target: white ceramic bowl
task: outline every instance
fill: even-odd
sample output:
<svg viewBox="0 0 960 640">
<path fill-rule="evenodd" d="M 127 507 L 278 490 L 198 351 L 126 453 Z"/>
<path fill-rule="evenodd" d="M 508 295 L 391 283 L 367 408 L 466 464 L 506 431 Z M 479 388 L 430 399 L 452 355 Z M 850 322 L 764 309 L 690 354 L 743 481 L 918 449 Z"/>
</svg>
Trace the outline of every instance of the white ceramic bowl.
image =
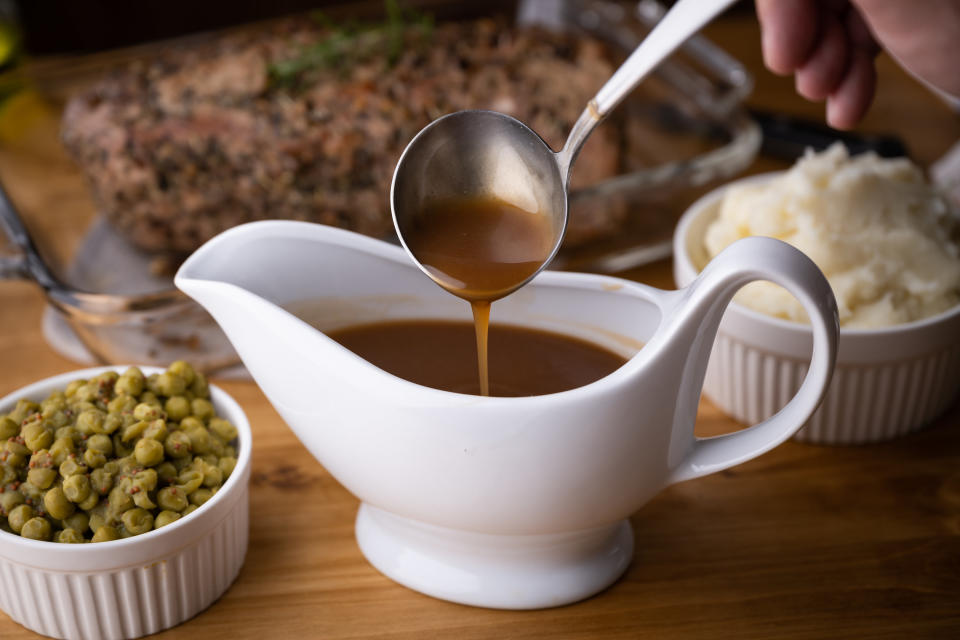
<svg viewBox="0 0 960 640">
<path fill-rule="evenodd" d="M 960 389 L 960 306 L 931 318 L 881 329 L 841 329 L 838 356 L 830 388 L 820 407 L 794 438 L 800 441 L 825 444 L 853 444 L 885 440 L 917 430 L 932 421 L 949 407 Z M 812 345 L 810 326 L 761 314 L 734 302 L 728 307 L 714 343 L 704 385 L 704 393 L 724 411 L 743 423 L 753 424 L 774 414 L 794 395 L 804 376 Z M 709 223 L 716 218 L 726 186 L 707 194 L 691 206 L 682 217 L 674 234 L 674 275 L 679 288 L 691 282 L 708 259 L 702 240 Z M 770 180 L 775 173 L 743 179 L 732 184 Z"/>
<path fill-rule="evenodd" d="M 140 637 L 170 628 L 200 613 L 222 595 L 236 578 L 245 558 L 248 540 L 251 431 L 243 410 L 228 394 L 211 384 L 211 398 L 218 415 L 231 421 L 238 429 L 238 461 L 234 472 L 216 495 L 193 514 L 163 528 L 139 536 L 103 543 L 75 545 L 30 540 L 0 531 L 0 608 L 17 622 L 34 631 L 52 637 L 98 640 Z M 8 413 L 20 397 L 40 401 L 56 389 L 63 389 L 72 380 L 92 377 L 106 370 L 124 371 L 126 366 L 85 369 L 47 378 L 9 394 L 0 401 L 0 413 Z M 147 375 L 163 369 L 140 367 Z"/>
</svg>

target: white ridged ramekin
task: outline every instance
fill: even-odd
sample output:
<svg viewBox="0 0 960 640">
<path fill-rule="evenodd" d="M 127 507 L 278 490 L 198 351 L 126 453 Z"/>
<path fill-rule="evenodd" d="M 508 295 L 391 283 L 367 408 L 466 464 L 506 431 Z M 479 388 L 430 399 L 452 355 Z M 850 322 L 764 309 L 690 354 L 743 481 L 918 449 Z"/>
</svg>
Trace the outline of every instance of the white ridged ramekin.
<svg viewBox="0 0 960 640">
<path fill-rule="evenodd" d="M 856 444 L 885 440 L 920 429 L 944 412 L 955 400 L 960 389 L 960 306 L 931 318 L 881 329 L 841 329 L 837 361 L 831 385 L 819 409 L 794 437 L 798 441 L 823 444 Z M 733 302 L 725 313 L 711 354 L 703 391 L 719 408 L 741 422 L 752 424 L 772 416 L 794 395 L 804 377 L 812 348 L 811 331 L 807 325 L 771 317 Z M 674 275 L 678 287 L 687 286 L 708 260 L 703 240 L 708 224 L 716 218 L 726 186 L 709 193 L 692 205 L 681 218 L 674 235 Z M 769 180 L 772 174 L 747 178 L 732 184 Z"/>
<path fill-rule="evenodd" d="M 238 461 L 234 471 L 218 493 L 194 513 L 163 528 L 138 536 L 109 542 L 77 545 L 35 541 L 0 531 L 0 608 L 18 623 L 35 632 L 57 638 L 100 640 L 135 638 L 168 629 L 200 613 L 222 595 L 236 578 L 245 558 L 248 540 L 251 431 L 243 410 L 228 394 L 211 384 L 211 400 L 218 415 L 231 421 L 238 429 Z M 128 368 L 112 366 L 76 371 L 48 378 L 18 390 L 0 400 L 0 413 L 8 413 L 20 397 L 40 401 L 77 378 L 90 378 L 110 369 L 120 372 Z M 140 367 L 147 374 L 163 369 Z"/>
</svg>

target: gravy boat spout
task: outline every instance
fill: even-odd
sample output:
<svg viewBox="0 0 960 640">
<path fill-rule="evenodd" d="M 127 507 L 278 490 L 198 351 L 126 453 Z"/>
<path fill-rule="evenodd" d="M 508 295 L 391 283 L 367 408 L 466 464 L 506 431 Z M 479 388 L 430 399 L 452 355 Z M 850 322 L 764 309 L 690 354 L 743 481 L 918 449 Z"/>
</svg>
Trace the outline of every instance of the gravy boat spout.
<svg viewBox="0 0 960 640">
<path fill-rule="evenodd" d="M 632 558 L 633 535 L 626 518 L 667 485 L 723 469 L 763 453 L 790 437 L 814 411 L 828 384 L 836 352 L 837 326 L 835 303 L 825 278 L 805 256 L 783 243 L 763 237 L 741 240 L 715 259 L 688 288 L 669 292 L 611 277 L 546 271 L 524 288 L 493 305 L 492 321 L 558 332 L 587 340 L 630 358 L 620 369 L 590 385 L 556 394 L 518 398 L 479 397 L 430 389 L 395 377 L 344 349 L 322 332 L 359 324 L 404 319 L 470 320 L 470 307 L 426 279 L 400 247 L 338 229 L 301 222 L 267 221 L 238 226 L 209 241 L 186 261 L 174 279 L 177 286 L 204 306 L 224 330 L 254 378 L 291 429 L 326 469 L 361 501 L 355 528 L 360 548 L 373 565 L 398 582 L 436 597 L 474 605 L 505 608 L 538 608 L 569 603 L 595 594 L 616 580 Z M 769 279 L 786 287 L 805 304 L 814 330 L 811 366 L 799 393 L 777 416 L 743 431 L 707 439 L 695 438 L 693 428 L 707 360 L 722 313 L 737 289 L 755 279 Z M 292 308 L 309 310 L 309 323 L 290 312 Z"/>
</svg>

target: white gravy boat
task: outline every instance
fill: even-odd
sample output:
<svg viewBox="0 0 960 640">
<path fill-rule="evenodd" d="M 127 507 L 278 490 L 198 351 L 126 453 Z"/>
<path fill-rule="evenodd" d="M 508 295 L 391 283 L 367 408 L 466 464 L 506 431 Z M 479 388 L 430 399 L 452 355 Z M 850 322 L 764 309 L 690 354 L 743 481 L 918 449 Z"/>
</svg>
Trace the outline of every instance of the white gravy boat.
<svg viewBox="0 0 960 640">
<path fill-rule="evenodd" d="M 493 305 L 492 321 L 559 331 L 583 338 L 631 357 L 623 367 L 595 383 L 562 393 L 524 398 L 487 398 L 440 391 L 410 383 L 367 363 L 282 307 L 298 301 L 315 300 L 313 322 L 324 329 L 403 318 L 470 319 L 469 305 L 442 290 L 419 271 L 399 247 L 342 230 L 301 222 L 267 221 L 238 226 L 209 241 L 183 264 L 174 283 L 206 308 L 223 329 L 254 378 L 291 429 L 326 469 L 361 501 L 355 528 L 360 549 L 374 566 L 399 583 L 439 598 L 479 606 L 521 609 L 562 605 L 590 596 L 616 581 L 632 559 L 633 535 L 627 518 L 665 486 L 724 469 L 764 453 L 790 437 L 812 414 L 827 388 L 836 354 L 838 328 L 835 302 L 827 281 L 809 259 L 784 243 L 769 238 L 747 238 L 725 249 L 685 290 L 665 291 L 612 277 L 545 271 L 523 289 Z M 711 438 L 694 437 L 694 424 L 708 357 L 723 312 L 737 288 L 755 279 L 769 279 L 786 287 L 803 303 L 812 321 L 814 341 L 809 371 L 797 395 L 779 414 L 746 430 Z"/>
</svg>

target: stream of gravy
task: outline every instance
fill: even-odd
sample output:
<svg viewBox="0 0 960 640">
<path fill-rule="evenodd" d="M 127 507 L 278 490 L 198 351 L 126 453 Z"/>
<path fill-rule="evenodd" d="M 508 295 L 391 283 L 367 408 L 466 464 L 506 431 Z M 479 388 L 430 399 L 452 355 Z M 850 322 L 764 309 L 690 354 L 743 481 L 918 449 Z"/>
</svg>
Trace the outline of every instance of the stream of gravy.
<svg viewBox="0 0 960 640">
<path fill-rule="evenodd" d="M 550 216 L 525 210 L 499 199 L 486 197 L 475 197 L 437 201 L 420 212 L 404 235 L 408 247 L 444 288 L 471 303 L 474 322 L 480 390 L 482 395 L 489 395 L 488 341 L 490 308 L 492 302 L 512 292 L 542 265 L 552 251 L 554 235 Z"/>
</svg>

